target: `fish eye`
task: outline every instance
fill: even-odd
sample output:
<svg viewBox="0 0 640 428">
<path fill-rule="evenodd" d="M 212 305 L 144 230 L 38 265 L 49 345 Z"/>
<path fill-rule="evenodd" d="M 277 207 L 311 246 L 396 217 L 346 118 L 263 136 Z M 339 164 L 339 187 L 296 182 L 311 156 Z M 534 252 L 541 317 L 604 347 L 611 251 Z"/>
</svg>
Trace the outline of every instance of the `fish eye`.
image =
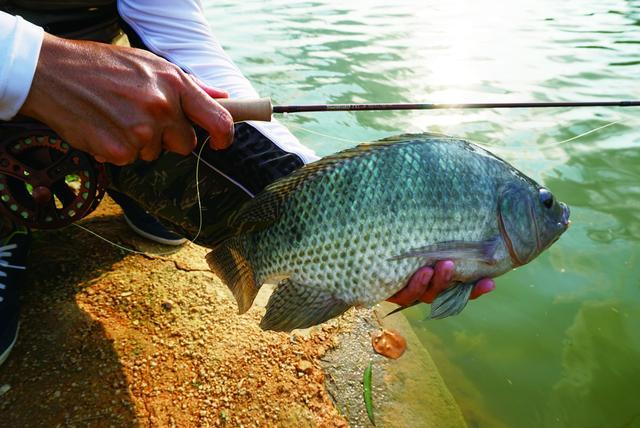
<svg viewBox="0 0 640 428">
<path fill-rule="evenodd" d="M 554 202 L 554 197 L 552 193 L 546 189 L 544 188 L 540 188 L 539 191 L 539 195 L 540 201 L 545 207 L 549 209 L 553 206 Z"/>
</svg>

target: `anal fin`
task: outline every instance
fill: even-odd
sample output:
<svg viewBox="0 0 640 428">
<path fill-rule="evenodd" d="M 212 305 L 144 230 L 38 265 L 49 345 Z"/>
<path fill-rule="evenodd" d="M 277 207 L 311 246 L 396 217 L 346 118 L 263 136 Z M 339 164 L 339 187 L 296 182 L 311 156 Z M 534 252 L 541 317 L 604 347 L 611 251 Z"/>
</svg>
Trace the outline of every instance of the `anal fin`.
<svg viewBox="0 0 640 428">
<path fill-rule="evenodd" d="M 351 305 L 335 297 L 329 292 L 294 282 L 288 279 L 280 282 L 268 301 L 265 314 L 259 326 L 264 330 L 283 331 L 288 332 L 294 329 L 307 328 L 324 322 L 345 312 Z"/>
<path fill-rule="evenodd" d="M 457 285 L 451 286 L 440 293 L 431 304 L 431 312 L 427 319 L 440 319 L 459 314 L 465 307 L 470 297 L 472 291 L 474 287 L 474 283 L 463 283 Z"/>
</svg>

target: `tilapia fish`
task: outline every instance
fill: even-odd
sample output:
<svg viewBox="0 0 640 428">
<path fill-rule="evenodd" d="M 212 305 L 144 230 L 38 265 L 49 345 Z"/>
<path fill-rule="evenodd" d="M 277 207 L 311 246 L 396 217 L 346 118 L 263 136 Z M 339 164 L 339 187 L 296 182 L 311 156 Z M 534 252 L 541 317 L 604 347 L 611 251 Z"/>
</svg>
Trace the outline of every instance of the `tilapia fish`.
<svg viewBox="0 0 640 428">
<path fill-rule="evenodd" d="M 399 136 L 361 145 L 319 160 L 273 183 L 230 218 L 230 225 L 237 234 L 216 247 L 207 257 L 210 267 L 233 292 L 241 313 L 248 311 L 262 283 L 279 283 L 269 300 L 261 327 L 268 330 L 285 331 L 312 326 L 339 315 L 352 306 L 371 306 L 389 297 L 402 288 L 417 269 L 443 259 L 455 260 L 454 285 L 442 292 L 432 304 L 430 318 L 441 318 L 459 313 L 468 301 L 474 282 L 483 277 L 495 277 L 529 262 L 559 238 L 569 225 L 569 209 L 547 190 L 490 152 L 463 140 L 434 134 Z"/>
</svg>

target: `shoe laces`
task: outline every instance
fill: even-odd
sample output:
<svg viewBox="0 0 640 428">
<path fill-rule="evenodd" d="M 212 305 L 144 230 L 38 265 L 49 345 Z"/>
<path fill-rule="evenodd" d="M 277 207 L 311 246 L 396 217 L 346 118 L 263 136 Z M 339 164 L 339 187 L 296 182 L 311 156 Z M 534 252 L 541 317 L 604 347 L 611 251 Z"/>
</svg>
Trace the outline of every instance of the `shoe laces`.
<svg viewBox="0 0 640 428">
<path fill-rule="evenodd" d="M 18 246 L 15 244 L 9 244 L 4 246 L 0 246 L 0 278 L 7 277 L 7 272 L 4 270 L 8 268 L 15 269 L 19 269 L 23 270 L 27 267 L 24 266 L 14 265 L 3 259 L 12 256 L 11 250 L 15 249 Z M 7 288 L 4 283 L 0 283 L 0 293 Z M 0 294 L 0 303 L 5 299 Z"/>
</svg>

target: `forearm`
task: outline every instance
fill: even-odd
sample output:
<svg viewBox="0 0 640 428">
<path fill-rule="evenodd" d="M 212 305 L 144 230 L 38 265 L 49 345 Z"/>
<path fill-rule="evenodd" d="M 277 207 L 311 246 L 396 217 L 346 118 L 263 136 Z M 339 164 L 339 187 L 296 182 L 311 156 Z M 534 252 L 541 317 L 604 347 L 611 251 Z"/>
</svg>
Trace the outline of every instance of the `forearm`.
<svg viewBox="0 0 640 428">
<path fill-rule="evenodd" d="M 232 98 L 254 98 L 258 96 L 257 92 L 225 52 L 211 31 L 198 0 L 177 0 L 170 2 L 160 2 L 153 0 L 118 0 L 119 14 L 132 28 L 150 50 L 174 63 L 211 86 L 226 90 Z M 293 135 L 277 121 L 269 122 L 249 122 L 257 129 L 284 150 L 298 154 L 306 163 L 318 159 L 313 151 L 301 145 Z"/>
<path fill-rule="evenodd" d="M 44 33 L 41 28 L 27 22 L 21 18 L 0 12 L 0 120 L 8 120 L 15 116 L 25 102 L 30 89 L 38 60 Z"/>
</svg>

